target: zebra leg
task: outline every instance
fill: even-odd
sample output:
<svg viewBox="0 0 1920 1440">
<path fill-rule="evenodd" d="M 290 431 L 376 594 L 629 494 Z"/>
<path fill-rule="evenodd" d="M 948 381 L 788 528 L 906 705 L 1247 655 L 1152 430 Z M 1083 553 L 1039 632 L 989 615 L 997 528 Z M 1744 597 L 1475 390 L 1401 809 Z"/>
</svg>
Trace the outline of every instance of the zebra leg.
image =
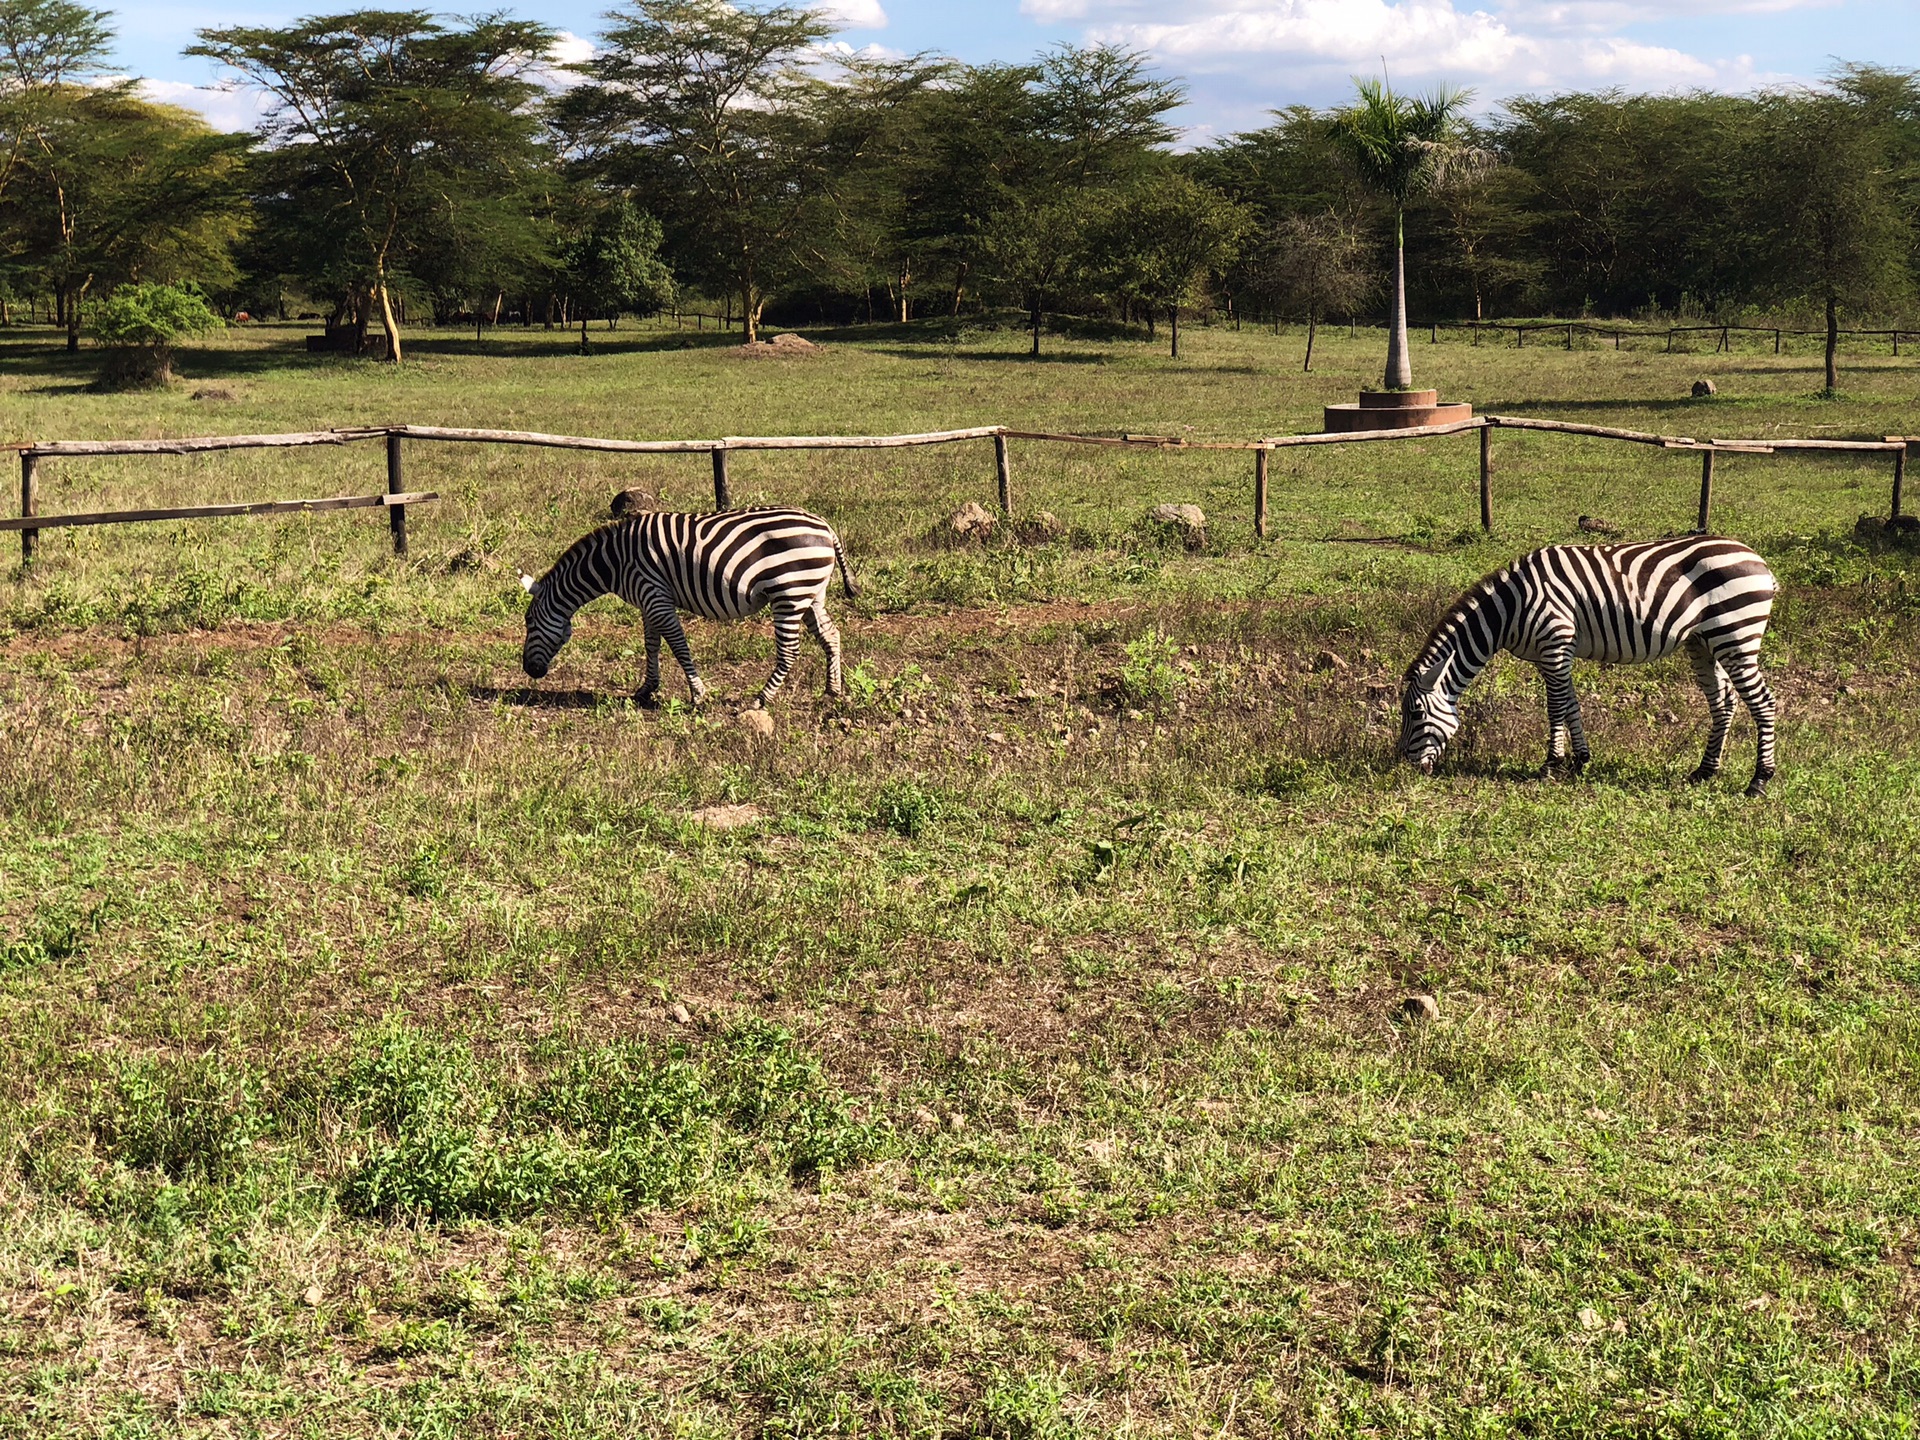
<svg viewBox="0 0 1920 1440">
<path fill-rule="evenodd" d="M 697 707 L 707 698 L 708 688 L 697 672 L 689 643 L 677 611 L 669 604 L 653 623 L 685 673 L 689 686 L 692 703 Z"/>
<path fill-rule="evenodd" d="M 660 684 L 660 656 L 662 637 L 659 630 L 651 624 L 646 624 L 645 631 L 646 669 L 643 684 L 634 697 L 636 702 L 645 707 L 652 707 L 656 702 Z"/>
<path fill-rule="evenodd" d="M 774 611 L 773 617 L 776 645 L 776 660 L 774 670 L 755 703 L 763 708 L 775 697 L 784 684 L 798 656 L 802 622 L 802 611 L 782 608 Z"/>
<path fill-rule="evenodd" d="M 1765 795 L 1770 780 L 1776 772 L 1775 756 L 1776 700 L 1760 671 L 1756 657 L 1742 654 L 1728 657 L 1727 668 L 1732 686 L 1746 706 L 1755 723 L 1757 734 L 1757 757 L 1755 773 L 1745 792 L 1749 797 L 1757 798 Z"/>
<path fill-rule="evenodd" d="M 1734 689 L 1724 669 L 1705 643 L 1690 639 L 1687 648 L 1697 681 L 1708 702 L 1711 720 L 1710 732 L 1701 764 L 1688 777 L 1688 783 L 1699 784 L 1711 780 L 1720 770 L 1734 709 Z"/>
<path fill-rule="evenodd" d="M 1541 778 L 1549 778 L 1555 771 L 1568 766 L 1567 742 L 1572 741 L 1571 771 L 1576 774 L 1588 762 L 1589 752 L 1581 724 L 1579 706 L 1571 681 L 1572 653 L 1570 649 L 1550 652 L 1537 662 L 1547 693 L 1547 712 L 1549 731 L 1548 753 Z"/>
<path fill-rule="evenodd" d="M 837 697 L 845 694 L 841 637 L 839 629 L 827 614 L 823 599 L 817 599 L 805 613 L 808 626 L 825 653 L 828 667 L 827 694 Z"/>
</svg>

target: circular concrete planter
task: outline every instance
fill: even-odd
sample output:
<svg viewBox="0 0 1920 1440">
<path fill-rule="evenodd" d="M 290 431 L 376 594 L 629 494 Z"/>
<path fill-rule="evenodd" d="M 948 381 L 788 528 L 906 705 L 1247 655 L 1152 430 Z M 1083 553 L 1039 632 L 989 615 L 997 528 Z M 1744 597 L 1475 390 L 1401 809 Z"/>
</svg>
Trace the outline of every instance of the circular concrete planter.
<svg viewBox="0 0 1920 1440">
<path fill-rule="evenodd" d="M 1455 422 L 1471 418 L 1473 408 L 1468 403 L 1440 403 L 1437 390 L 1362 392 L 1356 404 L 1338 404 L 1325 407 L 1323 429 L 1328 432 L 1343 433 L 1377 430 L 1406 429 Z"/>
</svg>

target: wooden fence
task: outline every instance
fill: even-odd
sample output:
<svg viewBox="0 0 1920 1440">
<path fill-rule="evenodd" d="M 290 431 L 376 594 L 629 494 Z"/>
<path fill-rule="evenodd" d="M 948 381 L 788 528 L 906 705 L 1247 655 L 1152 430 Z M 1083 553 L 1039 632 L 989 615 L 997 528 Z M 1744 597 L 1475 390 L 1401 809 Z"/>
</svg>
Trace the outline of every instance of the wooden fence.
<svg viewBox="0 0 1920 1440">
<path fill-rule="evenodd" d="M 904 448 L 992 440 L 997 498 L 1003 514 L 1014 510 L 1010 441 L 1161 450 L 1253 452 L 1252 515 L 1256 535 L 1266 539 L 1269 457 L 1274 450 L 1311 446 L 1412 440 L 1479 433 L 1479 505 L 1482 530 L 1493 530 L 1493 434 L 1497 430 L 1535 431 L 1697 452 L 1703 457 L 1695 527 L 1704 532 L 1709 524 L 1717 455 L 1813 452 L 1890 456 L 1893 464 L 1889 517 L 1901 518 L 1906 454 L 1920 437 L 1889 436 L 1881 440 L 1789 439 L 1699 439 L 1557 420 L 1485 414 L 1446 424 L 1391 430 L 1307 433 L 1248 440 L 1198 440 L 1149 434 L 1090 435 L 989 426 L 911 434 L 868 436 L 727 437 L 701 440 L 629 440 L 516 431 L 402 425 L 263 435 L 34 443 L 16 447 L 21 457 L 21 517 L 0 521 L 0 531 L 20 531 L 23 566 L 32 560 L 38 531 L 57 527 L 381 507 L 387 511 L 394 554 L 407 554 L 407 506 L 438 500 L 438 494 L 404 489 L 404 442 L 500 444 L 614 453 L 707 455 L 710 459 L 716 509 L 731 506 L 729 457 L 735 452 Z M 39 515 L 36 490 L 40 465 L 48 459 L 143 455 L 185 455 L 244 449 L 334 446 L 378 439 L 386 442 L 387 490 L 381 494 L 150 509 Z"/>
<path fill-rule="evenodd" d="M 1487 322 L 1483 321 L 1435 321 L 1415 328 L 1428 328 L 1431 344 L 1440 344 L 1441 331 L 1470 332 L 1472 345 L 1478 346 L 1483 330 L 1498 336 L 1513 333 L 1516 348 L 1524 348 L 1530 338 L 1551 336 L 1562 341 L 1562 349 L 1573 350 L 1575 333 L 1612 340 L 1614 350 L 1620 349 L 1622 339 L 1664 340 L 1664 353 L 1672 353 L 1676 337 L 1691 334 L 1714 334 L 1717 338 L 1714 353 L 1731 352 L 1731 336 L 1736 333 L 1748 333 L 1772 337 L 1774 355 L 1781 354 L 1784 336 L 1826 337 L 1826 330 L 1732 324 L 1680 325 L 1640 329 L 1582 321 Z M 1890 338 L 1893 354 L 1899 357 L 1903 338 L 1909 341 L 1920 336 L 1920 330 L 1902 327 L 1893 329 L 1843 329 L 1837 332 L 1841 337 Z"/>
</svg>

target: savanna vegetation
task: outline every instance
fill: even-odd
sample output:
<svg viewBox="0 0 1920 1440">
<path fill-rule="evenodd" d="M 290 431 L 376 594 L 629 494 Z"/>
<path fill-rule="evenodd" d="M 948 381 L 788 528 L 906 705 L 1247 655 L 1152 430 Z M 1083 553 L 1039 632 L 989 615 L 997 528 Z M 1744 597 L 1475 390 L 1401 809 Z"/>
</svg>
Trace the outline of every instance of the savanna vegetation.
<svg viewBox="0 0 1920 1440">
<path fill-rule="evenodd" d="M 1463 92 L 1410 96 L 1364 81 L 1354 105 L 1328 114 L 1275 99 L 1270 125 L 1183 152 L 1176 146 L 1184 83 L 1113 47 L 1057 47 L 1028 63 L 967 66 L 936 56 L 886 57 L 832 47 L 833 23 L 811 9 L 702 0 L 634 0 L 609 12 L 587 58 L 561 63 L 551 27 L 504 12 L 459 21 L 422 10 L 368 10 L 202 30 L 190 51 L 267 100 L 256 135 L 215 135 L 191 113 L 149 103 L 108 62 L 114 16 L 69 0 L 0 2 L 0 318 L 49 309 L 78 349 L 90 307 L 121 283 L 189 283 L 230 313 L 323 319 L 338 348 L 403 361 L 408 322 L 562 327 L 683 306 L 714 311 L 754 340 L 765 317 L 784 325 L 1025 311 L 1037 353 L 1048 314 L 1099 317 L 1177 342 L 1183 313 L 1300 320 L 1410 309 L 1418 320 L 1511 314 L 1767 316 L 1828 329 L 1828 390 L 1842 328 L 1909 317 L 1920 250 L 1920 81 L 1908 70 L 1843 64 L 1825 85 L 1745 95 L 1523 95 L 1475 118 Z M 1403 346 L 1384 378 L 1408 386 Z"/>
<path fill-rule="evenodd" d="M 1767 659 L 1783 702 L 1782 773 L 1765 803 L 1686 785 L 1706 716 L 1683 665 L 1580 674 L 1597 759 L 1580 783 L 1539 783 L 1542 701 L 1531 672 L 1499 666 L 1435 779 L 1390 764 L 1396 675 L 1443 600 L 1513 551 L 1601 524 L 1637 538 L 1690 525 L 1695 457 L 1504 432 L 1495 441 L 1496 534 L 1479 534 L 1471 437 L 1276 455 L 1270 541 L 1250 532 L 1248 456 L 1013 448 L 1018 510 L 1060 520 L 958 549 L 929 535 L 959 501 L 992 498 L 991 449 L 735 457 L 735 494 L 813 507 L 846 535 L 864 598 L 839 599 L 853 694 L 828 703 L 811 652 L 761 740 L 718 705 L 640 712 L 634 616 L 601 601 L 541 686 L 519 674 L 519 568 L 539 569 L 630 484 L 702 505 L 706 462 L 412 445 L 408 481 L 445 497 L 415 510 L 409 560 L 363 515 L 49 532 L 0 598 L 0 1433 L 21 1435 L 1904 1435 L 1915 1413 L 1919 798 L 1915 554 L 1857 517 L 1885 512 L 1885 460 L 1722 456 L 1718 522 L 1767 553 L 1785 587 Z M 114 395 L 32 332 L 0 344 L 10 436 L 253 431 L 394 419 L 644 435 L 898 431 L 983 421 L 1202 436 L 1298 430 L 1378 368 L 1381 332 L 1324 330 L 1303 376 L 1304 331 L 1189 325 L 1179 361 L 1109 334 L 1054 333 L 1040 361 L 1018 316 L 815 333 L 815 354 L 755 359 L 728 337 L 631 324 L 608 336 L 413 334 L 403 367 L 299 352 L 272 326 L 185 343 L 173 389 Z M 1839 398 L 1821 398 L 1816 355 L 1591 353 L 1416 343 L 1420 372 L 1482 407 L 1697 434 L 1884 434 L 1913 429 L 1914 361 L 1859 352 Z M 379 448 L 45 464 L 47 509 L 367 489 Z M 752 693 L 770 661 L 767 627 L 692 625 L 693 643 L 724 700 Z M 1206 546 L 1190 553 L 1143 522 L 1161 500 L 1205 507 Z"/>
</svg>

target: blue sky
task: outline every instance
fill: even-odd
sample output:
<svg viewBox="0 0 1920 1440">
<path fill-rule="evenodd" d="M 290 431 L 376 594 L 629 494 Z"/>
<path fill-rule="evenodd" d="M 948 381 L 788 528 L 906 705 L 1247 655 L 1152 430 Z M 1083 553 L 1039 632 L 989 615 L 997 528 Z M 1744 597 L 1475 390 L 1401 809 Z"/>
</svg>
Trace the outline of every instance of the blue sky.
<svg viewBox="0 0 1920 1440">
<path fill-rule="evenodd" d="M 1816 80 L 1844 60 L 1920 68 L 1920 0 L 1314 0 L 827 0 L 846 23 L 844 42 L 899 52 L 936 51 L 970 61 L 1024 59 L 1060 41 L 1111 40 L 1148 53 L 1159 71 L 1185 80 L 1191 100 L 1178 117 L 1192 142 L 1260 124 L 1266 110 L 1298 102 L 1322 105 L 1343 97 L 1354 73 L 1377 73 L 1383 60 L 1395 82 L 1414 89 L 1442 81 L 1475 87 L 1483 107 L 1520 92 L 1616 86 L 1640 92 L 1703 88 L 1743 91 L 1770 84 Z M 206 109 L 218 124 L 245 125 L 250 108 L 245 97 L 200 90 L 215 78 L 206 65 L 178 54 L 203 25 L 282 23 L 302 14 L 352 8 L 350 3 L 292 4 L 261 0 L 227 6 L 152 0 L 118 10 L 121 60 L 130 71 L 152 79 L 156 96 Z M 606 0 L 542 0 L 507 7 L 589 41 L 599 27 Z M 461 13 L 494 8 L 501 0 L 473 0 L 450 7 Z"/>
</svg>

